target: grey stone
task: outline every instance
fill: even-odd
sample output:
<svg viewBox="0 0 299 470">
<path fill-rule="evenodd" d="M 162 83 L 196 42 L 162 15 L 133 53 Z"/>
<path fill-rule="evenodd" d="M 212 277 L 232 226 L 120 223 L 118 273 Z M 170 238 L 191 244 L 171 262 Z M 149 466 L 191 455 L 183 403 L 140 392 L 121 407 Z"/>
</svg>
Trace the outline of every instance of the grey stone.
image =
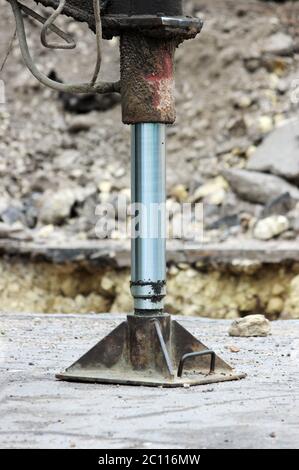
<svg viewBox="0 0 299 470">
<path fill-rule="evenodd" d="M 285 178 L 291 180 L 295 180 L 299 181 L 299 120 L 290 120 L 284 125 L 277 128 L 266 137 L 262 144 L 258 147 L 256 152 L 251 157 L 246 168 L 253 170 L 268 172 Z"/>
<path fill-rule="evenodd" d="M 229 336 L 246 337 L 257 337 L 261 336 L 263 337 L 269 335 L 271 330 L 271 325 L 270 321 L 265 318 L 264 315 L 248 315 L 248 316 L 234 320 L 231 325 L 229 329 Z"/>
<path fill-rule="evenodd" d="M 294 50 L 294 42 L 291 36 L 282 32 L 277 32 L 268 38 L 265 43 L 263 47 L 263 52 L 275 55 L 279 55 L 283 56 L 292 54 Z"/>
<path fill-rule="evenodd" d="M 1 219 L 2 219 L 4 223 L 11 224 L 13 224 L 17 222 L 22 222 L 20 223 L 25 224 L 25 216 L 22 207 L 13 206 L 11 205 L 4 210 L 1 215 Z M 20 203 L 19 206 L 21 206 Z"/>
<path fill-rule="evenodd" d="M 0 222 L 0 238 L 8 238 L 17 234 L 18 233 L 22 232 L 24 230 L 24 226 L 18 221 L 17 222 L 10 224 L 4 222 Z"/>
<path fill-rule="evenodd" d="M 227 227 L 229 228 L 233 227 L 241 225 L 240 224 L 240 219 L 238 214 L 230 214 L 232 215 L 227 215 L 223 217 L 219 218 L 215 221 L 210 223 L 211 224 L 207 224 L 206 228 L 209 230 L 217 229 Z"/>
<path fill-rule="evenodd" d="M 296 201 L 292 198 L 291 197 L 289 193 L 285 193 L 280 196 L 270 201 L 269 203 L 265 205 L 261 212 L 261 214 L 260 218 L 264 218 L 268 217 L 272 215 L 284 215 L 288 213 L 296 207 Z"/>
<path fill-rule="evenodd" d="M 290 211 L 288 215 L 290 222 L 291 227 L 298 235 L 299 231 L 299 204 L 297 204 L 296 207 L 294 207 L 292 211 Z"/>
<path fill-rule="evenodd" d="M 81 132 L 90 130 L 91 128 L 97 124 L 97 116 L 93 114 L 89 115 L 79 115 L 73 116 L 69 118 L 68 127 L 68 131 L 75 134 Z"/>
<path fill-rule="evenodd" d="M 46 224 L 51 224 L 55 225 L 60 223 L 69 217 L 72 208 L 76 200 L 75 192 L 70 189 L 64 189 L 56 192 L 48 191 L 44 194 L 39 212 L 39 220 Z"/>
<path fill-rule="evenodd" d="M 233 190 L 242 198 L 251 202 L 265 204 L 273 199 L 278 197 L 285 193 L 289 193 L 294 200 L 299 200 L 299 192 L 298 188 L 277 176 L 254 171 L 250 171 L 237 169 L 225 169 L 220 172 L 228 182 Z"/>
<path fill-rule="evenodd" d="M 69 169 L 73 169 L 78 163 L 80 159 L 80 152 L 74 149 L 67 149 L 63 151 L 54 159 L 53 163 L 56 168 L 61 169 L 67 169 L 69 172 Z"/>
</svg>

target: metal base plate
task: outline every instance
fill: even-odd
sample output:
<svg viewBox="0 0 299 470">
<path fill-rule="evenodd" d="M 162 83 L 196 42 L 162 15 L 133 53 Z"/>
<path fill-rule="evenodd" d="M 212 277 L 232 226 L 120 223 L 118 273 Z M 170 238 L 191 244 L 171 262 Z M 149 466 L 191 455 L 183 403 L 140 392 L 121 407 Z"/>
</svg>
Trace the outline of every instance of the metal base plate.
<svg viewBox="0 0 299 470">
<path fill-rule="evenodd" d="M 161 315 L 152 317 L 129 315 L 127 321 L 121 324 L 64 372 L 56 375 L 56 379 L 74 382 L 102 383 L 164 387 L 182 387 L 215 383 L 242 379 L 246 375 L 235 373 L 231 367 L 212 351 L 199 341 L 176 321 L 172 321 L 169 315 Z"/>
<path fill-rule="evenodd" d="M 178 387 L 185 387 L 199 385 L 203 385 L 236 380 L 239 380 L 246 377 L 246 374 L 217 374 L 201 375 L 201 374 L 189 376 L 187 375 L 182 378 L 168 379 L 161 379 L 159 380 L 155 377 L 149 378 L 151 377 L 139 376 L 142 374 L 128 374 L 125 378 L 116 374 L 110 373 L 106 375 L 102 372 L 95 373 L 87 370 L 79 374 L 67 373 L 67 372 L 55 375 L 57 379 L 72 382 L 110 384 L 133 385 L 173 388 Z"/>
</svg>

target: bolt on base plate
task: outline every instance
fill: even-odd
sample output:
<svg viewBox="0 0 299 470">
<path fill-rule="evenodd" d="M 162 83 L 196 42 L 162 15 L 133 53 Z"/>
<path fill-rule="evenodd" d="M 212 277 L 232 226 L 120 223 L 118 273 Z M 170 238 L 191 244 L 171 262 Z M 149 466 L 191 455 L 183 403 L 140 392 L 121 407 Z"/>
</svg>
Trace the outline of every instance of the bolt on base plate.
<svg viewBox="0 0 299 470">
<path fill-rule="evenodd" d="M 181 387 L 243 379 L 247 374 L 236 374 L 231 367 L 212 351 L 208 349 L 175 320 L 166 315 L 148 316 L 128 315 L 127 321 L 123 322 L 64 372 L 56 375 L 59 380 L 78 382 L 102 383 L 153 386 L 172 387 Z"/>
</svg>

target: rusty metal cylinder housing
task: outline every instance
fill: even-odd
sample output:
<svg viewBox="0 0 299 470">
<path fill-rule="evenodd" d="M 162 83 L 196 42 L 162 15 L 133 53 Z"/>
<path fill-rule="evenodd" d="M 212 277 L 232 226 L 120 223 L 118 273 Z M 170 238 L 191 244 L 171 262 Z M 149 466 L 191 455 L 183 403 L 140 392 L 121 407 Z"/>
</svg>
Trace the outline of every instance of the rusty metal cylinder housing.
<svg viewBox="0 0 299 470">
<path fill-rule="evenodd" d="M 177 44 L 175 39 L 165 39 L 146 36 L 131 32 L 126 32 L 121 36 L 120 45 L 121 83 L 122 107 L 122 114 L 123 122 L 127 124 L 148 123 L 159 123 L 172 124 L 176 117 L 174 95 L 174 55 Z"/>
</svg>

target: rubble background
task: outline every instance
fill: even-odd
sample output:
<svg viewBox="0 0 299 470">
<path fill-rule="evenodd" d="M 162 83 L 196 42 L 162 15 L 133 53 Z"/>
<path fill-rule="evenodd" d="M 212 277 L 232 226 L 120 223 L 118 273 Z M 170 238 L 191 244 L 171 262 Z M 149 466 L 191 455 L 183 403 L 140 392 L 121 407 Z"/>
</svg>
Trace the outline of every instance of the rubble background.
<svg viewBox="0 0 299 470">
<path fill-rule="evenodd" d="M 176 85 L 177 123 L 168 129 L 168 207 L 174 207 L 175 202 L 204 202 L 204 242 L 230 242 L 240 244 L 247 239 L 270 240 L 297 240 L 299 236 L 299 131 L 298 120 L 299 86 L 299 2 L 269 2 L 254 0 L 216 0 L 208 1 L 185 1 L 186 13 L 203 17 L 206 25 L 198 39 L 184 43 L 176 53 Z M 41 86 L 24 67 L 16 40 L 1 76 L 5 87 L 6 102 L 0 105 L 0 237 L 46 243 L 95 239 L 95 207 L 101 202 L 115 202 L 118 192 L 129 198 L 130 128 L 122 124 L 118 96 L 79 98 L 62 96 Z M 52 52 L 41 47 L 39 40 L 39 26 L 28 20 L 28 38 L 36 60 L 44 70 L 64 80 L 81 81 L 91 76 L 93 67 L 94 37 L 85 25 L 76 24 L 68 19 L 60 19 L 59 24 L 74 35 L 78 43 L 76 51 Z M 6 1 L 0 0 L 0 66 L 14 31 L 13 17 Z M 118 79 L 118 43 L 116 39 L 105 43 L 102 78 L 114 80 Z M 193 292 L 183 292 L 174 313 L 182 313 L 181 308 Z M 168 287 L 176 292 L 185 272 L 177 268 L 176 287 Z M 194 314 L 212 315 L 195 302 Z M 227 316 L 232 310 L 237 317 L 243 310 L 238 307 L 234 310 L 227 308 L 221 316 Z M 275 312 L 282 313 L 285 304 L 276 302 Z M 191 288 L 197 292 L 200 281 L 197 276 Z M 125 301 L 116 303 L 118 309 L 125 309 Z M 122 234 L 114 230 L 112 238 L 119 239 Z M 115 308 L 104 301 L 103 310 Z M 85 306 L 82 310 L 89 311 L 92 307 Z"/>
</svg>

